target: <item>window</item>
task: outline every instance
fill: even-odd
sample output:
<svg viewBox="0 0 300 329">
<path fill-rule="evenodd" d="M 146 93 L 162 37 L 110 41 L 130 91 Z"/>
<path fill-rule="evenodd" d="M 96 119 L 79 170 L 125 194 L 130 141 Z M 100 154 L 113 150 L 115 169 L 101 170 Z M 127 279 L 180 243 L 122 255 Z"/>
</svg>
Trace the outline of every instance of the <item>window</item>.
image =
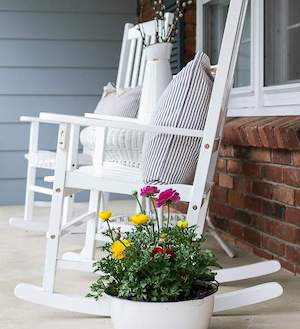
<svg viewBox="0 0 300 329">
<path fill-rule="evenodd" d="M 269 86 L 290 83 L 300 82 L 300 41 L 300 0 L 266 0 L 265 3 L 264 15 L 265 39 L 265 81 L 265 86 Z"/>
<path fill-rule="evenodd" d="M 300 115 L 300 0 L 250 0 L 246 16 L 242 38 L 238 56 L 234 82 L 234 88 L 231 94 L 229 105 L 229 116 L 249 116 Z M 235 0 L 197 0 L 197 20 L 198 24 L 197 33 L 197 42 L 199 49 L 207 52 L 211 58 L 212 64 L 217 64 L 229 3 Z"/>
<path fill-rule="evenodd" d="M 207 2 L 204 6 L 204 18 L 203 22 L 204 38 L 204 50 L 209 56 L 213 65 L 217 64 L 224 29 L 230 0 L 214 0 Z M 234 86 L 237 87 L 249 86 L 251 82 L 250 83 L 251 43 L 251 25 L 250 4 L 248 8 L 246 20 L 243 32 L 239 54 L 237 62 L 237 66 L 234 81 Z"/>
</svg>

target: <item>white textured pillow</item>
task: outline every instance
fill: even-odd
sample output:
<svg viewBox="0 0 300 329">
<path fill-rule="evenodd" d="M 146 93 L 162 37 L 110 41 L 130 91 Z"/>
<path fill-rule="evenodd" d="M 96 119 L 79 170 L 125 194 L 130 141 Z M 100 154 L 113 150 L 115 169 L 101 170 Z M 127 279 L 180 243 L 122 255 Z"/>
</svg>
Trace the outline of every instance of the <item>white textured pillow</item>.
<svg viewBox="0 0 300 329">
<path fill-rule="evenodd" d="M 131 88 L 118 88 L 114 87 L 110 82 L 103 88 L 103 94 L 101 99 L 97 105 L 95 112 L 96 113 L 104 115 L 118 116 L 123 117 L 136 118 L 138 113 L 140 101 L 141 93 L 141 87 Z"/>
<path fill-rule="evenodd" d="M 132 165 L 133 161 L 135 164 L 138 156 L 141 152 L 143 141 L 143 133 L 136 131 L 129 131 L 125 129 L 116 129 L 112 128 L 108 129 L 105 150 L 105 161 L 115 162 L 124 165 Z M 116 88 L 110 83 L 104 87 L 104 88 L 102 97 L 96 108 L 95 113 L 105 115 L 136 118 L 138 113 L 141 94 L 141 88 Z M 85 152 L 92 154 L 95 147 L 95 127 L 88 127 L 83 129 L 80 135 L 80 140 L 85 149 Z"/>
<path fill-rule="evenodd" d="M 170 83 L 159 100 L 158 107 L 153 119 L 153 125 L 183 128 L 198 129 L 203 129 L 205 125 L 213 83 L 212 77 L 210 73 L 210 62 L 208 56 L 203 53 L 198 53 L 195 57 L 184 69 L 180 71 Z M 192 184 L 197 163 L 201 142 L 201 138 L 156 134 L 147 134 L 143 149 L 142 159 L 143 169 L 143 178 L 146 183 Z"/>
</svg>

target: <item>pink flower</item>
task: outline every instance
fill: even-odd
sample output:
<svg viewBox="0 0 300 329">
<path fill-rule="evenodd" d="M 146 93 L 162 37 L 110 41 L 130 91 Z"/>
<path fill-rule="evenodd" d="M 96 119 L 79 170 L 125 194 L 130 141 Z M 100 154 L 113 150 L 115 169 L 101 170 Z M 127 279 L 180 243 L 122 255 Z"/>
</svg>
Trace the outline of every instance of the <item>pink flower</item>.
<svg viewBox="0 0 300 329">
<path fill-rule="evenodd" d="M 143 197 L 155 196 L 154 195 L 159 193 L 160 192 L 158 188 L 155 186 L 146 186 L 141 189 L 140 194 Z"/>
<path fill-rule="evenodd" d="M 156 205 L 158 208 L 164 205 L 175 203 L 176 203 L 181 200 L 180 199 L 179 193 L 171 188 L 161 192 L 156 200 Z"/>
</svg>

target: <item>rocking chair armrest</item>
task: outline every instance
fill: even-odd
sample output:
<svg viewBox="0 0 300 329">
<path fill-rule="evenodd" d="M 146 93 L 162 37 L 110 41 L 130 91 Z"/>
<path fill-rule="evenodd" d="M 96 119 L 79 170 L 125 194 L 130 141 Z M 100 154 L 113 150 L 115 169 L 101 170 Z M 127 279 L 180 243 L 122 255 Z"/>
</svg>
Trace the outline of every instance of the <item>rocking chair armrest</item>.
<svg viewBox="0 0 300 329">
<path fill-rule="evenodd" d="M 165 126 L 157 126 L 139 123 L 141 121 L 135 120 L 128 122 L 120 119 L 120 117 L 114 117 L 114 120 L 110 119 L 92 119 L 79 116 L 62 115 L 58 114 L 43 112 L 45 113 L 40 113 L 40 118 L 54 124 L 61 123 L 72 124 L 82 126 L 89 126 L 111 128 L 125 129 L 141 131 L 151 133 L 157 133 L 171 135 L 181 136 L 203 138 L 203 130 L 190 129 L 184 128 L 177 128 Z"/>
<path fill-rule="evenodd" d="M 48 123 L 52 124 L 55 122 L 51 121 L 48 120 L 38 117 L 22 116 L 21 115 L 20 120 L 21 122 L 34 123 L 34 122 L 39 123 Z M 58 122 L 60 121 L 56 122 L 57 124 L 61 122 Z"/>
<path fill-rule="evenodd" d="M 116 116 L 105 115 L 94 113 L 85 113 L 84 116 L 86 118 L 102 120 L 113 121 L 134 123 L 138 123 L 140 122 L 137 118 L 133 118 Z"/>
</svg>

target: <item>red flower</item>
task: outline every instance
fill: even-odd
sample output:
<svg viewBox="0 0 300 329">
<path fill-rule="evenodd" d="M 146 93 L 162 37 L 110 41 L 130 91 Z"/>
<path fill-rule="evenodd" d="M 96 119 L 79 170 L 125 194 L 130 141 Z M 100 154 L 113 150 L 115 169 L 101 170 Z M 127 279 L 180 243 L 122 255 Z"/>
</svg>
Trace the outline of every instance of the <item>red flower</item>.
<svg viewBox="0 0 300 329">
<path fill-rule="evenodd" d="M 175 254 L 172 248 L 166 247 L 157 246 L 155 247 L 154 247 L 152 252 L 155 254 L 166 254 L 171 257 L 174 257 L 175 255 Z"/>
<path fill-rule="evenodd" d="M 141 189 L 140 194 L 143 197 L 148 197 L 153 196 L 159 193 L 161 191 L 155 186 L 146 186 Z"/>
<path fill-rule="evenodd" d="M 160 207 L 164 205 L 175 203 L 181 200 L 178 192 L 176 191 L 171 188 L 161 192 L 156 200 L 156 203 L 157 207 Z"/>
<path fill-rule="evenodd" d="M 164 254 L 165 252 L 168 256 L 173 257 L 175 256 L 175 254 L 173 250 L 173 249 L 166 247 L 168 248 L 164 248 Z"/>
<path fill-rule="evenodd" d="M 157 253 L 162 254 L 164 253 L 164 248 L 160 246 L 156 246 L 155 248 L 154 246 L 153 253 L 155 254 L 159 254 Z"/>
</svg>

